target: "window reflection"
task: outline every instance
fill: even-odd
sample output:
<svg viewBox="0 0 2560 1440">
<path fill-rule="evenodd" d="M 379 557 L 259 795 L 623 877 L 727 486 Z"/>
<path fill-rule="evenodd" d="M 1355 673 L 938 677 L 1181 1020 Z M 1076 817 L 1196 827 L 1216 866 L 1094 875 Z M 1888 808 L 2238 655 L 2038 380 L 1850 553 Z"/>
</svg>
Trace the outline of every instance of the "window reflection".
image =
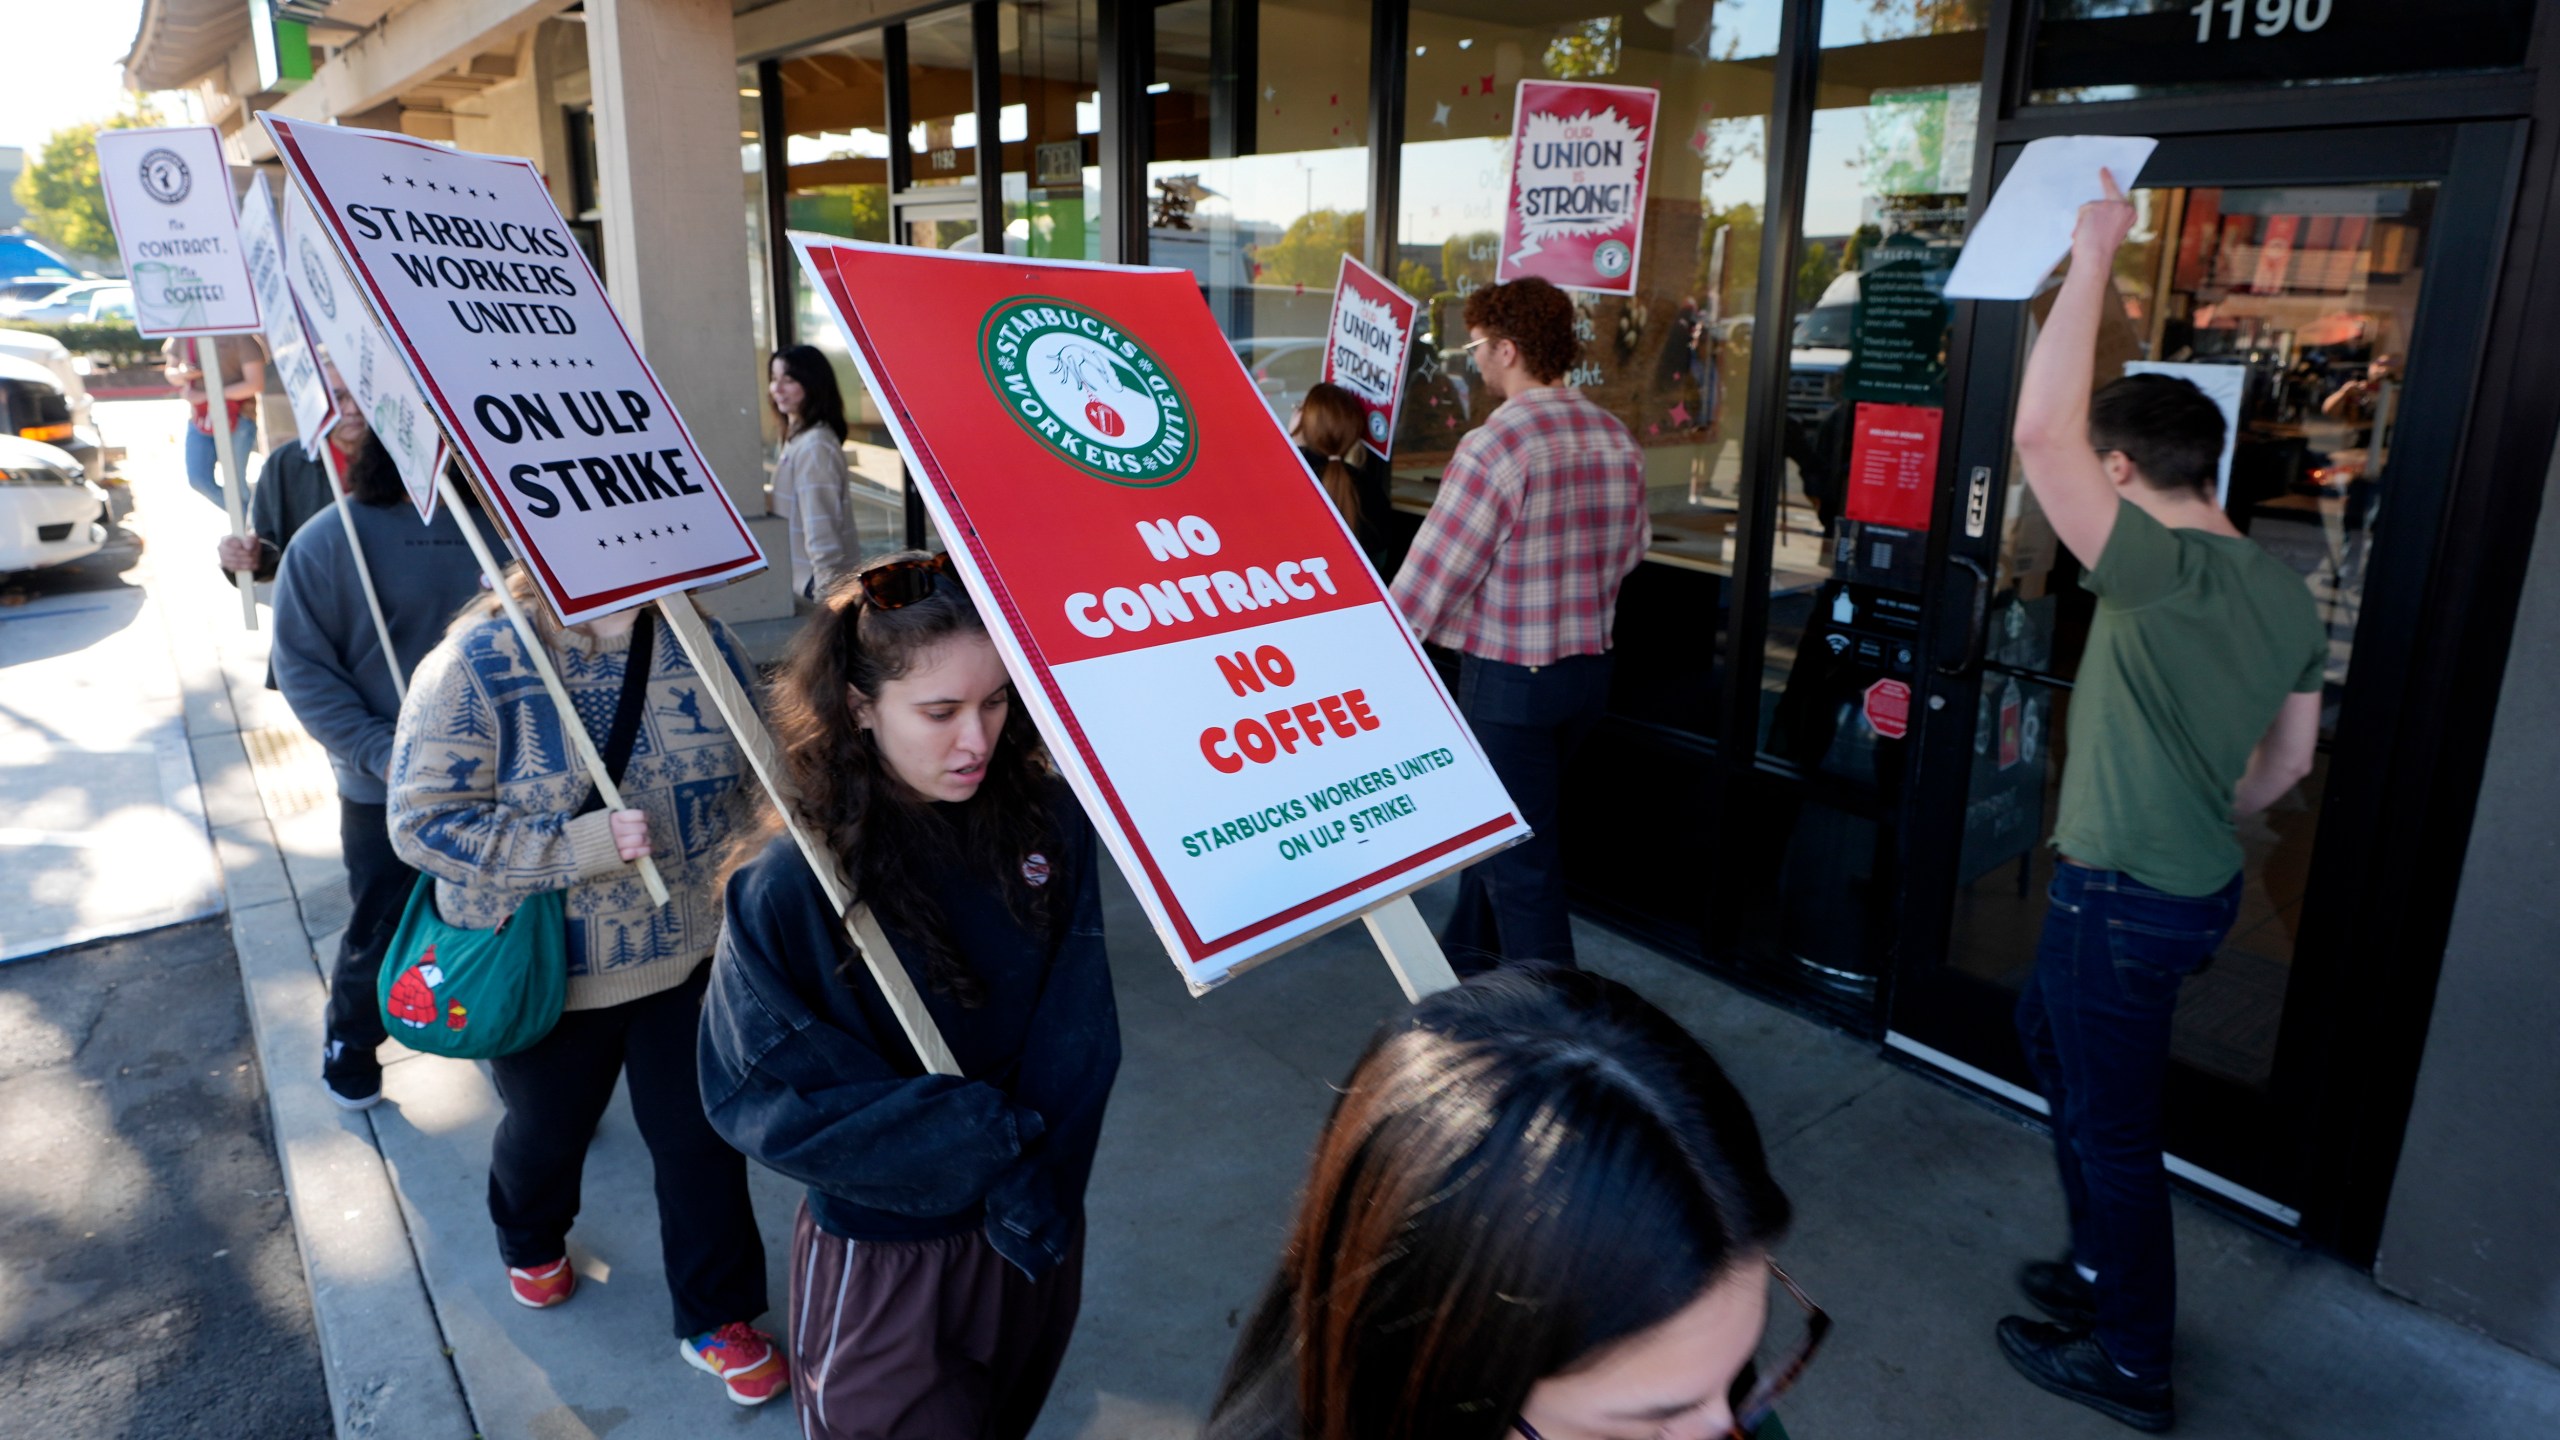
<svg viewBox="0 0 2560 1440">
<path fill-rule="evenodd" d="M 1704 735 L 1717 729 L 1717 655 L 1723 643 L 1743 468 L 1743 429 L 1766 179 L 1767 127 L 1781 0 L 1673 0 L 1641 9 L 1525 18 L 1522 7 L 1493 0 L 1423 0 L 1411 13 L 1396 279 L 1425 302 L 1394 466 L 1397 507 L 1415 517 L 1427 510 L 1449 455 L 1493 408 L 1463 353 L 1465 297 L 1495 280 L 1515 88 L 1522 79 L 1586 79 L 1656 89 L 1660 96 L 1634 296 L 1576 296 L 1582 356 L 1570 380 L 1625 423 L 1644 451 L 1656 548 L 1623 589 L 1618 611 L 1615 713 Z"/>
<path fill-rule="evenodd" d="M 1189 269 L 1267 403 L 1284 422 L 1321 373 L 1327 321 L 1341 258 L 1362 252 L 1368 190 L 1370 0 L 1270 0 L 1241 12 L 1255 17 L 1250 33 L 1236 34 L 1214 0 L 1183 0 L 1155 11 L 1147 261 Z"/>
<path fill-rule="evenodd" d="M 769 162 L 781 164 L 787 226 L 791 229 L 877 242 L 889 239 L 887 96 L 883 36 L 873 31 L 775 65 L 784 131 Z M 795 262 L 792 266 L 792 305 L 786 339 L 815 346 L 828 356 L 844 396 L 850 430 L 845 453 L 854 477 L 854 519 L 865 554 L 900 547 L 905 535 L 902 464 L 878 406 L 865 388 L 825 304 Z M 768 441 L 777 446 L 780 438 L 768 404 L 764 404 Z M 759 391 L 766 357 L 759 356 Z M 761 230 L 761 204 L 753 208 Z"/>
<path fill-rule="evenodd" d="M 1101 173 L 1096 0 L 1055 0 L 1038 6 L 999 6 L 999 50 L 1003 53 L 1001 127 L 1006 254 L 1100 260 Z"/>
</svg>

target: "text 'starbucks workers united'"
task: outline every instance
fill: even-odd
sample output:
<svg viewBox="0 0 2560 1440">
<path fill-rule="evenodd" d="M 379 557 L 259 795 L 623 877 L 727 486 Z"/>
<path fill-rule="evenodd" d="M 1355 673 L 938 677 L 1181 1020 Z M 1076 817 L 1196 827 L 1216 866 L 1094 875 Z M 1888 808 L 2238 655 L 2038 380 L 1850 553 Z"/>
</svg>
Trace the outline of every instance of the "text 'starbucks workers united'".
<svg viewBox="0 0 2560 1440">
<path fill-rule="evenodd" d="M 1197 456 L 1193 413 L 1180 385 L 1153 353 L 1096 312 L 1048 296 L 1007 298 L 988 311 L 980 330 L 980 355 L 986 378 L 1017 425 L 1078 469 L 1102 479 L 1134 487 L 1159 487 L 1183 477 Z"/>
</svg>

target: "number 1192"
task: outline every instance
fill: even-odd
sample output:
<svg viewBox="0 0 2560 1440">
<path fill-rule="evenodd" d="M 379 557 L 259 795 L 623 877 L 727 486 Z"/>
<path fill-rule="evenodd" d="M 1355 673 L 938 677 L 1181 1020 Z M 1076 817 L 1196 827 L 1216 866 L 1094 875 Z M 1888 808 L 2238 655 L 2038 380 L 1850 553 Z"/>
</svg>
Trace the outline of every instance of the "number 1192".
<svg viewBox="0 0 2560 1440">
<path fill-rule="evenodd" d="M 2320 30 L 2332 16 L 2333 0 L 2198 0 L 2188 12 L 2198 20 L 2196 42 L 2203 45 L 2216 39 L 2216 19 L 2225 20 L 2223 39 L 2234 40 L 2242 38 L 2244 21 L 2259 38 L 2270 38 L 2291 30 L 2306 33 Z"/>
</svg>

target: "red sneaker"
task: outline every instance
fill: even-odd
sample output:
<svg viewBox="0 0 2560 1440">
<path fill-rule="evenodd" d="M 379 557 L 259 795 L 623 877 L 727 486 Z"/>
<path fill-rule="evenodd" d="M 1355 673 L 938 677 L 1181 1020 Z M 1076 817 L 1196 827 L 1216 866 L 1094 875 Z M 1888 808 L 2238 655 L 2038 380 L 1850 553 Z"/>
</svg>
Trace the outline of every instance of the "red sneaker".
<svg viewBox="0 0 2560 1440">
<path fill-rule="evenodd" d="M 743 1407 L 763 1404 L 788 1388 L 788 1364 L 767 1336 L 742 1322 L 731 1322 L 713 1331 L 679 1342 L 680 1351 L 689 1364 L 721 1378 L 730 1400 Z"/>
<path fill-rule="evenodd" d="M 508 1271 L 511 1294 L 517 1303 L 533 1309 L 551 1308 L 567 1301 L 576 1289 L 576 1276 L 566 1256 L 550 1265 L 528 1269 L 510 1267 Z"/>
</svg>

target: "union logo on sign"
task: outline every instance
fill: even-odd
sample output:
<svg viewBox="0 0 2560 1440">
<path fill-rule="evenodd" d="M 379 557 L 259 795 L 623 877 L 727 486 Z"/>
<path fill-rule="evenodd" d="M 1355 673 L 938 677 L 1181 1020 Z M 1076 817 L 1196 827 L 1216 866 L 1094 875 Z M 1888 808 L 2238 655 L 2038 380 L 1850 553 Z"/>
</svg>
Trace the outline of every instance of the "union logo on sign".
<svg viewBox="0 0 2560 1440">
<path fill-rule="evenodd" d="M 181 156 L 168 148 L 154 148 L 145 153 L 139 164 L 139 177 L 146 193 L 163 204 L 174 205 L 184 200 L 191 191 L 191 171 Z"/>
<path fill-rule="evenodd" d="M 337 317 L 337 307 L 329 272 L 330 267 L 315 245 L 306 237 L 302 237 L 299 249 L 299 258 L 306 283 L 306 292 L 327 318 L 333 320 Z"/>
<path fill-rule="evenodd" d="M 1012 296 L 989 309 L 979 332 L 982 367 L 989 385 L 1015 424 L 1083 473 L 1117 484 L 1148 489 L 1180 480 L 1196 459 L 1197 437 L 1187 397 L 1155 355 L 1110 320 L 1086 308 L 1049 296 Z"/>
</svg>

